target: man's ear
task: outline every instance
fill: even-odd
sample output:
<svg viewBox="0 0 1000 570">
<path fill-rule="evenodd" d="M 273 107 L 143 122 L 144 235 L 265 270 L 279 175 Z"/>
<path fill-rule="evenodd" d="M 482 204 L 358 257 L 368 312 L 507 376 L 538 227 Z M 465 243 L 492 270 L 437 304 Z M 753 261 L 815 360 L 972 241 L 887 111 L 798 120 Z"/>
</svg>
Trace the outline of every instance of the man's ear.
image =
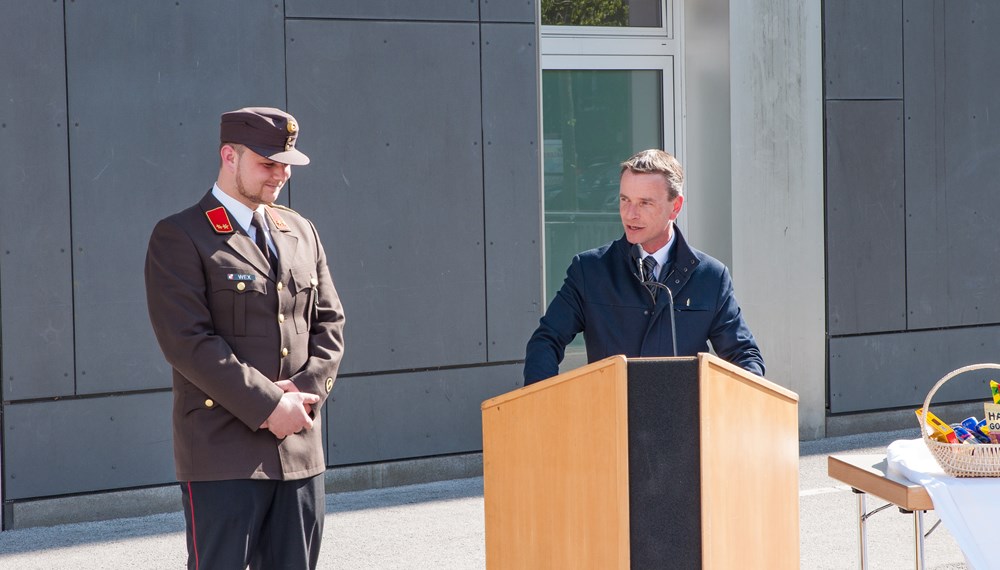
<svg viewBox="0 0 1000 570">
<path fill-rule="evenodd" d="M 231 144 L 223 144 L 220 148 L 220 157 L 223 166 L 235 169 L 238 156 L 236 149 Z"/>
<path fill-rule="evenodd" d="M 678 195 L 673 202 L 673 209 L 671 213 L 670 219 L 675 220 L 681 211 L 684 200 L 684 195 Z"/>
</svg>

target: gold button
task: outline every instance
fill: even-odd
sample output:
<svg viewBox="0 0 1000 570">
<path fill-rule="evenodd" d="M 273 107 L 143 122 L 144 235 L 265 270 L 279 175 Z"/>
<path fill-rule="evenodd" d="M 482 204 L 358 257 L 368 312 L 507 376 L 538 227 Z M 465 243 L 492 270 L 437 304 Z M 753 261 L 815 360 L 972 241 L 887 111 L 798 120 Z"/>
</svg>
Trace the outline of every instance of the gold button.
<svg viewBox="0 0 1000 570">
<path fill-rule="evenodd" d="M 237 290 L 241 291 L 245 290 L 246 286 L 247 285 L 243 282 L 238 282 L 236 288 L 237 286 Z"/>
<path fill-rule="evenodd" d="M 329 392 L 333 389 L 334 381 L 332 377 L 328 377 L 326 380 L 326 388 L 327 392 Z"/>
<path fill-rule="evenodd" d="M 313 286 L 317 286 L 318 284 L 318 280 L 316 277 L 312 277 L 310 280 L 310 284 Z"/>
<path fill-rule="evenodd" d="M 279 314 L 278 317 L 278 322 L 280 323 L 284 323 L 285 319 L 285 317 L 283 314 Z"/>
<path fill-rule="evenodd" d="M 206 399 L 204 403 L 205 405 L 205 407 L 210 408 L 214 407 L 215 404 L 213 400 L 211 399 Z"/>
<path fill-rule="evenodd" d="M 277 290 L 279 291 L 283 290 L 284 287 L 282 282 L 278 282 L 276 286 Z"/>
<path fill-rule="evenodd" d="M 287 347 L 281 349 L 281 356 L 283 357 L 287 357 L 289 353 L 289 351 Z"/>
</svg>

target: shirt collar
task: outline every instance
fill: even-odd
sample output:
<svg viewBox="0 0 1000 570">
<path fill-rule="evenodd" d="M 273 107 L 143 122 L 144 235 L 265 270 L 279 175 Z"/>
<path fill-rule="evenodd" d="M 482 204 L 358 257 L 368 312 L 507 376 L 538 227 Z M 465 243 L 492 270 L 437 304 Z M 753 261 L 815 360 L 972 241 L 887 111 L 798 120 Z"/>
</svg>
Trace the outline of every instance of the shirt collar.
<svg viewBox="0 0 1000 570">
<path fill-rule="evenodd" d="M 212 195 L 221 202 L 245 232 L 249 234 L 249 230 L 251 223 L 254 211 L 234 198 L 225 193 L 216 183 L 213 187 L 212 191 Z M 260 211 L 264 220 L 265 229 L 268 226 L 267 217 L 263 215 L 265 206 L 261 205 L 256 211 Z"/>
<path fill-rule="evenodd" d="M 672 247 L 676 240 L 676 228 L 672 228 L 670 240 L 663 247 L 652 253 L 648 253 L 640 246 L 641 258 L 644 259 L 651 254 L 657 262 L 657 268 L 661 268 L 671 261 L 671 255 Z"/>
</svg>

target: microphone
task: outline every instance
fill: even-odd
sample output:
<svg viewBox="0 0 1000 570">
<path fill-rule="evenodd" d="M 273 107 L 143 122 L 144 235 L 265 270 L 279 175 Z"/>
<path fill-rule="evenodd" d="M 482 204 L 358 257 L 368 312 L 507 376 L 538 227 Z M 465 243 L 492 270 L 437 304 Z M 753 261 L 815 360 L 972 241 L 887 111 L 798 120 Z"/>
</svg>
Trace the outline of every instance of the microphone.
<svg viewBox="0 0 1000 570">
<path fill-rule="evenodd" d="M 643 268 L 641 252 L 641 246 L 637 243 L 638 244 L 633 244 L 630 251 L 631 257 L 636 266 L 638 270 L 638 277 L 644 284 L 647 280 L 644 275 Z"/>
<path fill-rule="evenodd" d="M 636 264 L 638 269 L 638 274 L 637 276 L 650 293 L 655 305 L 655 297 L 649 287 L 654 287 L 662 289 L 667 293 L 673 355 L 674 357 L 678 356 L 676 338 L 676 332 L 674 314 L 674 300 L 672 292 L 670 288 L 664 284 L 654 280 L 652 275 L 647 276 L 644 274 L 641 253 L 641 246 L 638 244 L 633 244 L 630 253 L 633 260 Z"/>
</svg>

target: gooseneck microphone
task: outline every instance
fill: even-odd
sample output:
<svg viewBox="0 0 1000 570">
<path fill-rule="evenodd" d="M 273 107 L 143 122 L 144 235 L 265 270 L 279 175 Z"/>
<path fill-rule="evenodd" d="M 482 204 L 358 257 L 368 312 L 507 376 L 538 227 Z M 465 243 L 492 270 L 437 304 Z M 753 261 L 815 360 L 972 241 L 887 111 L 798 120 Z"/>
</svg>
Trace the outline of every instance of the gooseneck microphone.
<svg viewBox="0 0 1000 570">
<path fill-rule="evenodd" d="M 630 256 L 638 271 L 638 274 L 634 274 L 644 285 L 647 280 L 644 271 L 644 267 L 642 262 L 641 247 L 639 244 L 633 244 L 630 250 Z"/>
<path fill-rule="evenodd" d="M 665 290 L 667 294 L 673 356 L 678 356 L 677 348 L 675 323 L 674 314 L 674 301 L 671 289 L 666 285 L 655 280 L 652 275 L 645 275 L 644 268 L 642 261 L 641 248 L 640 244 L 633 244 L 630 254 L 638 269 L 638 274 L 634 274 L 640 281 L 644 287 L 649 293 L 655 305 L 655 297 L 650 287 L 655 287 Z"/>
<path fill-rule="evenodd" d="M 678 357 L 674 314 L 674 301 L 671 289 L 664 284 L 654 281 L 651 282 L 659 287 L 663 288 L 666 292 L 668 297 L 668 303 L 669 317 L 671 329 L 671 336 L 673 356 Z"/>
</svg>

